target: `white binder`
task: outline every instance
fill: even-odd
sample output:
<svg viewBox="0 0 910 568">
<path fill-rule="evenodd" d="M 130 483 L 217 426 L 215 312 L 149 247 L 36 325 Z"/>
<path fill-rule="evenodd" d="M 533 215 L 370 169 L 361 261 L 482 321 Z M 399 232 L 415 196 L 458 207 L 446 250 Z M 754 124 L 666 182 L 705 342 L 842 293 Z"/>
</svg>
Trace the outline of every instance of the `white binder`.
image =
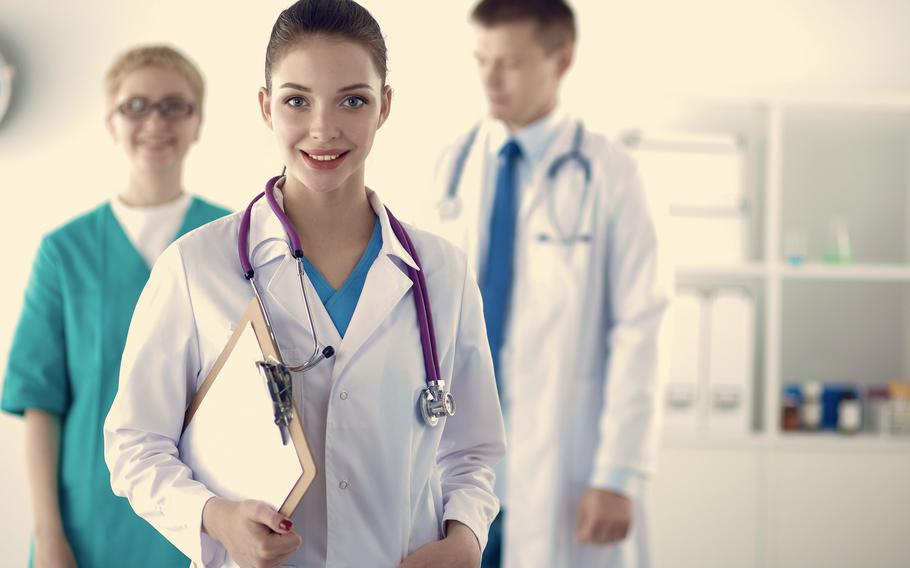
<svg viewBox="0 0 910 568">
<path fill-rule="evenodd" d="M 730 289 L 717 292 L 711 304 L 709 357 L 708 364 L 708 431 L 710 435 L 737 436 L 746 435 L 750 430 L 750 422 L 754 373 L 755 333 L 755 307 L 753 298 L 743 290 Z"/>
<path fill-rule="evenodd" d="M 673 338 L 673 347 L 670 358 L 670 364 L 663 421 L 664 436 L 672 438 L 692 438 L 698 433 L 699 412 L 699 387 L 702 363 L 702 353 L 705 342 L 703 335 L 703 299 L 694 291 L 680 291 L 674 299 L 673 318 L 674 325 Z"/>
</svg>

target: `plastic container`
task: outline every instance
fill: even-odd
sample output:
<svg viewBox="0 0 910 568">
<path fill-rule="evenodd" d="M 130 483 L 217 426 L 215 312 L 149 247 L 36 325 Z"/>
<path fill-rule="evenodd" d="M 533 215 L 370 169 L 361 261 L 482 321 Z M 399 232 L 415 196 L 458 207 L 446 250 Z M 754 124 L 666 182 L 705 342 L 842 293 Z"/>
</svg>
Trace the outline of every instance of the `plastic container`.
<svg viewBox="0 0 910 568">
<path fill-rule="evenodd" d="M 797 431 L 801 429 L 801 418 L 800 416 L 802 404 L 802 391 L 798 385 L 790 385 L 784 389 L 782 398 L 781 419 L 781 429 L 784 431 Z"/>
<path fill-rule="evenodd" d="M 861 402 L 856 392 L 852 390 L 847 390 L 843 392 L 838 405 L 837 418 L 837 428 L 840 433 L 847 434 L 856 434 L 860 432 L 862 428 L 862 411 Z"/>
<path fill-rule="evenodd" d="M 871 434 L 885 436 L 890 435 L 889 414 L 890 391 L 888 385 L 875 385 L 867 388 L 865 394 L 863 401 L 863 429 L 866 433 Z"/>
<path fill-rule="evenodd" d="M 822 420 L 822 406 L 821 402 L 822 388 L 821 382 L 805 382 L 802 387 L 802 393 L 803 397 L 800 415 L 802 429 L 808 431 L 817 431 L 821 428 Z"/>
</svg>

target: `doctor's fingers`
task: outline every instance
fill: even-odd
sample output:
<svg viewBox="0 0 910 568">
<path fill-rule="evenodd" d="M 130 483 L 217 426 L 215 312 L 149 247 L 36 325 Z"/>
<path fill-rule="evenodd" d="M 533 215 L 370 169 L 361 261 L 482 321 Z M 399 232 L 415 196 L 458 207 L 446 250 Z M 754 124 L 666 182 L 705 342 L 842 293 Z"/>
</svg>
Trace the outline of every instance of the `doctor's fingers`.
<svg viewBox="0 0 910 568">
<path fill-rule="evenodd" d="M 607 537 L 609 543 L 619 542 L 625 539 L 628 535 L 630 531 L 630 523 L 622 521 L 613 523 L 609 530 Z"/>
<path fill-rule="evenodd" d="M 592 514 L 588 507 L 580 506 L 577 511 L 576 530 L 576 541 L 580 544 L 585 544 L 597 542 L 598 534 L 602 527 L 598 526 L 598 517 Z"/>
<path fill-rule="evenodd" d="M 252 500 L 248 500 L 241 503 L 241 508 L 242 514 L 252 521 L 266 526 L 274 532 L 282 534 L 287 533 L 291 530 L 293 524 L 291 520 L 276 511 L 264 502 Z"/>
<path fill-rule="evenodd" d="M 262 543 L 258 551 L 260 557 L 268 561 L 265 566 L 276 566 L 281 564 L 295 552 L 296 552 L 302 542 L 302 538 L 294 532 L 285 534 L 271 534 L 266 537 Z"/>
</svg>

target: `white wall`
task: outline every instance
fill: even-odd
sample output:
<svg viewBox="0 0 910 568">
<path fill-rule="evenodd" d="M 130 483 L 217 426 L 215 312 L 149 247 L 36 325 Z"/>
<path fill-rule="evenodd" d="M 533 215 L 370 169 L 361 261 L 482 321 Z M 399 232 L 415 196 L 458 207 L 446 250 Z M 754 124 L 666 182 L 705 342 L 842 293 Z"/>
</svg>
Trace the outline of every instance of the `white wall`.
<svg viewBox="0 0 910 568">
<path fill-rule="evenodd" d="M 114 54 L 136 43 L 166 41 L 183 49 L 202 66 L 208 85 L 203 136 L 188 160 L 186 188 L 238 209 L 280 165 L 267 130 L 260 123 L 256 102 L 266 42 L 274 18 L 289 0 L 237 3 L 164 0 L 153 2 L 22 0 L 0 0 L 0 46 L 19 70 L 11 113 L 0 125 L 0 188 L 5 202 L 0 211 L 0 242 L 5 244 L 0 300 L 0 364 L 3 368 L 35 248 L 42 233 L 117 192 L 123 183 L 126 165 L 104 130 L 101 79 Z M 910 52 L 905 41 L 910 29 L 910 3 L 899 0 L 768 0 L 663 2 L 575 1 L 580 23 L 580 48 L 575 68 L 566 85 L 565 100 L 593 126 L 606 127 L 635 121 L 632 117 L 646 115 L 649 101 L 669 92 L 707 93 L 804 91 L 830 93 L 910 90 Z M 363 3 L 374 12 L 389 40 L 391 83 L 396 91 L 391 118 L 378 137 L 369 163 L 367 179 L 405 219 L 414 214 L 417 200 L 428 199 L 425 181 L 438 148 L 453 135 L 467 128 L 483 107 L 471 59 L 472 43 L 466 17 L 471 1 L 410 2 L 370 0 Z M 0 445 L 9 456 L 0 472 L 0 494 L 7 513 L 0 519 L 0 556 L 6 565 L 23 565 L 30 519 L 22 464 L 22 430 L 19 421 L 0 417 Z"/>
</svg>

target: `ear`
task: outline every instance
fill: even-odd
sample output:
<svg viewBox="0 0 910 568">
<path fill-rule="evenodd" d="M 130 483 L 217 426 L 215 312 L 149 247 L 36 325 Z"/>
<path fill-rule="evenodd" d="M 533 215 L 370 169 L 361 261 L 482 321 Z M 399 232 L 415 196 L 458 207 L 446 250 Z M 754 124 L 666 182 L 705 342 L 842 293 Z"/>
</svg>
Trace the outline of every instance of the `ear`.
<svg viewBox="0 0 910 568">
<path fill-rule="evenodd" d="M 194 142 L 198 141 L 201 131 L 203 121 L 203 117 L 200 111 L 193 139 Z"/>
<path fill-rule="evenodd" d="M 270 108 L 271 99 L 270 95 L 264 87 L 259 88 L 258 96 L 259 104 L 262 118 L 265 124 L 271 129 L 273 128 L 272 123 L 271 106 Z"/>
<path fill-rule="evenodd" d="M 381 104 L 379 122 L 377 128 L 382 126 L 388 117 L 390 112 L 392 99 L 392 90 L 390 86 L 386 84 L 383 88 L 381 99 Z"/>
<path fill-rule="evenodd" d="M 574 56 L 574 42 L 568 41 L 558 49 L 557 58 L 557 73 L 559 78 L 562 78 L 571 66 Z"/>
<path fill-rule="evenodd" d="M 110 110 L 105 119 L 105 125 L 107 130 L 111 136 L 112 140 L 116 143 L 118 141 L 115 129 L 113 123 L 114 110 Z"/>
</svg>

